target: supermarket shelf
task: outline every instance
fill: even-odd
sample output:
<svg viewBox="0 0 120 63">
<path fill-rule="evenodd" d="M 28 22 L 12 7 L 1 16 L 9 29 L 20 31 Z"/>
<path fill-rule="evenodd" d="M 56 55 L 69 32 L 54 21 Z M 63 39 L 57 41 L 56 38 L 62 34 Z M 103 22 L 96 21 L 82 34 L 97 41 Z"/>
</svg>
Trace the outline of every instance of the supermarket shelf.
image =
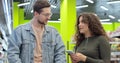
<svg viewBox="0 0 120 63">
<path fill-rule="evenodd" d="M 115 38 L 120 38 L 120 32 L 114 32 L 109 36 Z"/>
<path fill-rule="evenodd" d="M 120 50 L 118 50 L 118 47 L 117 48 L 118 44 L 120 44 L 120 41 L 112 41 L 112 42 L 109 42 L 111 44 L 111 49 L 115 49 L 115 51 L 111 51 L 111 61 L 114 61 L 112 63 L 118 63 L 120 61 Z M 112 44 L 113 44 L 113 45 Z M 114 45 L 115 44 L 115 45 Z"/>
<path fill-rule="evenodd" d="M 120 51 L 115 51 L 117 52 L 111 52 L 111 55 L 120 55 Z"/>
<path fill-rule="evenodd" d="M 120 44 L 120 42 L 108 42 L 111 44 Z"/>
<path fill-rule="evenodd" d="M 111 61 L 120 60 L 120 58 L 111 58 Z"/>
</svg>

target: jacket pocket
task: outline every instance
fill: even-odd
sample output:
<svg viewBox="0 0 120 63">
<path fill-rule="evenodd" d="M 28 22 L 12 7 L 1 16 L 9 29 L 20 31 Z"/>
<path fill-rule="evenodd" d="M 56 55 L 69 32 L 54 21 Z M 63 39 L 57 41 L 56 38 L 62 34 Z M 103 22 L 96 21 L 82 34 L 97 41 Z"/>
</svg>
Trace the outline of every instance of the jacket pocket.
<svg viewBox="0 0 120 63">
<path fill-rule="evenodd" d="M 30 63 L 30 57 L 31 59 L 30 55 L 31 56 L 30 54 L 33 48 L 31 40 L 28 40 L 24 39 L 21 47 L 21 52 L 20 50 L 21 54 L 21 58 L 23 61 L 21 62 L 25 63 L 28 62 L 26 63 Z"/>
<path fill-rule="evenodd" d="M 45 63 L 53 63 L 54 60 L 53 59 L 54 58 L 54 48 L 55 48 L 55 45 L 52 42 L 42 42 L 42 54 L 43 54 L 43 59 L 45 61 Z M 45 60 L 44 59 L 45 59 Z M 47 61 L 47 62 L 46 62 Z"/>
</svg>

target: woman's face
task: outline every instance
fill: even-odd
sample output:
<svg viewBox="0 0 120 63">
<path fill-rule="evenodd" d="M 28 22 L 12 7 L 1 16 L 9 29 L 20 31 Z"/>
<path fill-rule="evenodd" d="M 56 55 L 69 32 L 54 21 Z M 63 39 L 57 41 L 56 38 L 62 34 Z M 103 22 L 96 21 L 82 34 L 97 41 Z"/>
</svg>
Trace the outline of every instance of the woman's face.
<svg viewBox="0 0 120 63">
<path fill-rule="evenodd" d="M 78 25 L 80 33 L 84 34 L 89 32 L 88 24 L 83 22 L 83 18 L 81 16 L 79 19 L 79 25 Z"/>
</svg>

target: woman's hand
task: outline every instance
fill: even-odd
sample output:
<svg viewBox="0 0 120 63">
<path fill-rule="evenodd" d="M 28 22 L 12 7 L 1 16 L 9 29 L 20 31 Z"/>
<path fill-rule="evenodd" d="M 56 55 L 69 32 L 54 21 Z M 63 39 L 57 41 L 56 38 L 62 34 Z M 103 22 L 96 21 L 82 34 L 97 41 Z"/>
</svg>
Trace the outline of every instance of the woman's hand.
<svg viewBox="0 0 120 63">
<path fill-rule="evenodd" d="M 76 63 L 80 61 L 81 61 L 85 62 L 87 57 L 84 55 L 80 53 L 74 53 L 76 54 L 71 54 L 70 56 L 73 62 Z"/>
<path fill-rule="evenodd" d="M 77 63 L 77 61 L 73 59 L 75 59 L 77 57 L 76 54 L 70 54 L 70 56 L 72 63 Z"/>
<path fill-rule="evenodd" d="M 76 53 L 77 59 L 76 57 L 76 61 L 84 61 L 85 62 L 87 57 L 81 53 Z"/>
</svg>

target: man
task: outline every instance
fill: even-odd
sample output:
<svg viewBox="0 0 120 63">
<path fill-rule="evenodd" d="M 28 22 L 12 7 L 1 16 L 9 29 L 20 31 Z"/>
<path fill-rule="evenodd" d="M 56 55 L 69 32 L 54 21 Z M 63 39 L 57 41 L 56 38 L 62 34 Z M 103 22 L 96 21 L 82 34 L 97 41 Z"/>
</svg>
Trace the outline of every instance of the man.
<svg viewBox="0 0 120 63">
<path fill-rule="evenodd" d="M 34 15 L 34 16 L 31 21 L 31 22 L 20 26 L 16 28 L 8 40 L 9 43 L 8 48 L 8 57 L 9 63 L 66 63 L 65 54 L 65 47 L 59 34 L 55 29 L 49 26 L 46 26 L 47 22 L 50 18 L 52 14 L 51 13 L 50 5 L 47 1 L 43 1 L 37 0 L 39 1 L 36 1 L 33 7 Z"/>
</svg>

